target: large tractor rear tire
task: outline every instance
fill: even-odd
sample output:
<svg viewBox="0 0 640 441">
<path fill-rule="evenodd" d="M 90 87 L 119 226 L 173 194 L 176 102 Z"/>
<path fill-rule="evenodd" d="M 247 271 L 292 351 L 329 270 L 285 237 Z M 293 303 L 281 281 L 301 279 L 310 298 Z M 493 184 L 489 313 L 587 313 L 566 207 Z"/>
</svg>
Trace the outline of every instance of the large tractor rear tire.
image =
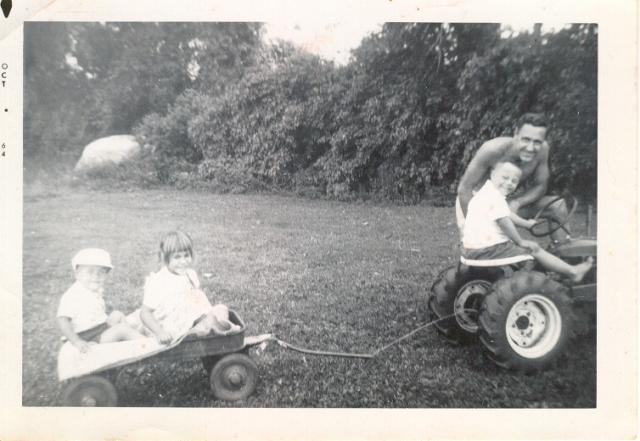
<svg viewBox="0 0 640 441">
<path fill-rule="evenodd" d="M 439 274 L 432 286 L 427 303 L 427 308 L 430 320 L 435 320 L 434 325 L 438 333 L 451 343 L 458 344 L 467 344 L 476 340 L 478 328 L 477 321 L 477 314 L 485 296 L 489 290 L 492 282 L 502 271 L 496 268 L 481 269 L 473 268 L 461 264 L 446 269 Z"/>
<path fill-rule="evenodd" d="M 479 337 L 489 358 L 503 368 L 527 372 L 542 370 L 554 362 L 564 351 L 572 334 L 574 322 L 571 302 L 567 287 L 539 272 L 527 271 L 519 271 L 509 278 L 500 280 L 493 285 L 481 308 L 479 318 Z"/>
</svg>

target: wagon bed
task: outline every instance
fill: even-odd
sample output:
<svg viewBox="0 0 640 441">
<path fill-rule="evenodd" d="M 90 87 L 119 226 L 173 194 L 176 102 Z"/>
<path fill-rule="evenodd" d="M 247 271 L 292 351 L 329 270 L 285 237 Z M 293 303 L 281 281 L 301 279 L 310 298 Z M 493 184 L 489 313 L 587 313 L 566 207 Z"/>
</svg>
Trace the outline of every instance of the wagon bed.
<svg viewBox="0 0 640 441">
<path fill-rule="evenodd" d="M 68 406 L 115 406 L 117 402 L 117 392 L 115 386 L 118 370 L 123 367 L 139 363 L 200 359 L 209 376 L 211 389 L 217 398 L 230 401 L 234 401 L 246 398 L 254 391 L 257 383 L 257 366 L 249 356 L 241 352 L 245 349 L 245 324 L 235 311 L 229 310 L 229 321 L 241 327 L 235 332 L 225 335 L 210 334 L 202 337 L 189 335 L 174 343 L 172 347 L 160 349 L 145 355 L 99 368 L 85 375 L 66 381 L 63 394 L 63 403 Z"/>
</svg>

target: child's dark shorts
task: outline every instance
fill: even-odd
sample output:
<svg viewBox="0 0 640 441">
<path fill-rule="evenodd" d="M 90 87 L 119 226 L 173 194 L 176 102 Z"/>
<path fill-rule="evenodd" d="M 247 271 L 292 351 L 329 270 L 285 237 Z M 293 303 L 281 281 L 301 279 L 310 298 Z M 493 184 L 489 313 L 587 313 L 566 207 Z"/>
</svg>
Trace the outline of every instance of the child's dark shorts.
<svg viewBox="0 0 640 441">
<path fill-rule="evenodd" d="M 103 323 L 83 331 L 77 333 L 79 337 L 88 342 L 95 342 L 99 343 L 100 337 L 104 331 L 106 331 L 109 327 L 108 323 Z"/>
</svg>

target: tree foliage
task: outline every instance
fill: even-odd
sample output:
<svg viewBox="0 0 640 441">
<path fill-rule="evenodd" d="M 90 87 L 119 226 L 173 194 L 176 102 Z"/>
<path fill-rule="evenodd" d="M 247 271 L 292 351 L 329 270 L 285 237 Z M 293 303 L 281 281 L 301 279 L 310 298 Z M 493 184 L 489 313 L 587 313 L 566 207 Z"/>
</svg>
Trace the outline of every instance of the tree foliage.
<svg viewBox="0 0 640 441">
<path fill-rule="evenodd" d="M 63 155 L 71 150 L 70 146 L 83 144 L 87 139 L 87 122 L 86 111 L 88 99 L 86 92 L 87 88 L 87 78 L 69 65 L 65 60 L 71 43 L 69 32 L 69 24 L 64 23 L 38 22 L 25 24 L 24 53 L 25 84 L 24 89 L 24 151 L 26 156 L 44 154 L 50 157 Z"/>
<path fill-rule="evenodd" d="M 25 28 L 25 88 L 29 93 L 25 112 L 28 116 L 27 131 L 35 142 L 25 143 L 25 153 L 35 153 L 44 143 L 47 149 L 78 152 L 84 143 L 97 137 L 130 132 L 147 114 L 165 114 L 181 93 L 189 88 L 220 92 L 249 66 L 258 61 L 260 54 L 260 25 L 249 23 L 193 24 L 185 23 L 28 23 Z M 64 144 L 59 137 L 67 137 L 71 142 Z"/>
<path fill-rule="evenodd" d="M 513 134 L 513 122 L 522 112 L 545 111 L 552 123 L 548 136 L 554 186 L 594 195 L 596 186 L 597 92 L 597 26 L 575 24 L 553 33 L 541 33 L 539 25 L 531 32 L 508 35 L 496 24 L 389 23 L 363 40 L 346 66 L 336 66 L 283 42 L 273 45 L 262 42 L 260 24 L 241 23 L 207 24 L 143 23 L 79 24 L 28 24 L 25 38 L 26 104 L 30 111 L 25 118 L 25 152 L 78 150 L 81 141 L 108 134 L 132 131 L 155 152 L 151 155 L 160 178 L 169 183 L 175 173 L 188 173 L 192 180 L 293 189 L 308 188 L 339 198 L 370 195 L 414 203 L 433 187 L 454 188 L 475 151 L 488 138 Z"/>
<path fill-rule="evenodd" d="M 458 80 L 459 95 L 452 112 L 457 119 L 468 122 L 461 131 L 461 142 L 453 143 L 450 155 L 464 159 L 458 163 L 449 162 L 451 175 L 459 177 L 476 148 L 485 140 L 502 135 L 512 135 L 514 116 L 531 111 L 545 112 L 551 124 L 548 137 L 551 148 L 550 164 L 552 168 L 553 184 L 557 189 L 570 188 L 575 191 L 595 194 L 597 178 L 596 170 L 597 108 L 597 37 L 595 25 L 573 25 L 569 28 L 552 34 L 524 34 L 513 38 L 501 40 L 499 44 L 474 57 L 465 66 Z"/>
</svg>

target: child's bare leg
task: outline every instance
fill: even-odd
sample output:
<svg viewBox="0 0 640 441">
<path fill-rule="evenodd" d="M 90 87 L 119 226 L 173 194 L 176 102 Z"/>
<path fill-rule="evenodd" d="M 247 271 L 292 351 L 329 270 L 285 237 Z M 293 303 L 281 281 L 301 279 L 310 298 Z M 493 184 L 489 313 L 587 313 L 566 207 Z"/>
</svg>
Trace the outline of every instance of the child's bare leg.
<svg viewBox="0 0 640 441">
<path fill-rule="evenodd" d="M 547 269 L 553 271 L 569 276 L 574 283 L 580 282 L 591 268 L 593 264 L 593 258 L 588 258 L 585 262 L 575 265 L 571 265 L 543 249 L 533 253 L 533 257 Z"/>
<path fill-rule="evenodd" d="M 239 326 L 231 322 L 229 318 L 229 311 L 227 305 L 217 304 L 211 308 L 210 314 L 214 319 L 216 324 L 213 326 L 217 329 L 224 332 L 234 331 L 240 328 Z"/>
<path fill-rule="evenodd" d="M 196 321 L 195 324 L 190 333 L 194 334 L 198 336 L 204 336 L 208 334 L 211 330 L 213 326 L 213 319 L 208 312 L 207 314 L 205 314 Z"/>
<path fill-rule="evenodd" d="M 105 343 L 122 341 L 127 340 L 132 340 L 140 338 L 144 338 L 145 336 L 137 331 L 126 323 L 122 322 L 116 325 L 109 328 L 101 334 L 100 339 L 100 343 Z"/>
<path fill-rule="evenodd" d="M 226 305 L 219 304 L 215 304 L 211 309 L 210 312 L 217 320 L 222 321 L 228 321 L 229 319 L 229 313 L 228 309 Z"/>
</svg>

